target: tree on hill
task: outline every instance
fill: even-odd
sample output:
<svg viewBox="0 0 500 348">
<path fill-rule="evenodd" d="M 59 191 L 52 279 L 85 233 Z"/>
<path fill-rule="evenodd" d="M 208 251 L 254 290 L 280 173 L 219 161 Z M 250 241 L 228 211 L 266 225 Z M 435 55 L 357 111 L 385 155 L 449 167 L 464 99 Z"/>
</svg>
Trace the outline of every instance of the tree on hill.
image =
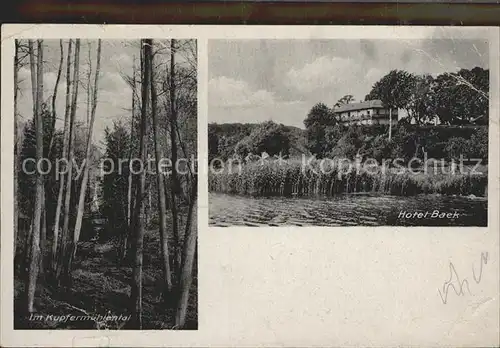
<svg viewBox="0 0 500 348">
<path fill-rule="evenodd" d="M 381 100 L 385 106 L 390 107 L 407 109 L 416 81 L 416 77 L 412 74 L 403 70 L 392 70 L 373 85 L 370 93 L 365 98 L 366 101 L 371 100 Z"/>
<path fill-rule="evenodd" d="M 332 110 L 322 103 L 318 103 L 312 107 L 303 123 L 305 124 L 307 135 L 307 146 L 309 151 L 320 157 L 327 155 L 328 150 L 325 143 L 326 128 L 335 126 L 338 123 Z"/>
<path fill-rule="evenodd" d="M 335 107 L 339 107 L 346 104 L 349 104 L 355 101 L 355 99 L 353 95 L 345 95 L 337 101 L 337 103 L 333 106 Z"/>
<path fill-rule="evenodd" d="M 414 120 L 416 124 L 421 124 L 433 119 L 434 115 L 433 106 L 434 98 L 433 89 L 434 80 L 432 76 L 426 73 L 425 75 L 415 76 L 415 83 L 408 105 L 408 115 Z"/>
<path fill-rule="evenodd" d="M 441 123 L 452 125 L 473 124 L 488 124 L 489 84 L 489 71 L 476 66 L 473 70 L 462 69 L 456 73 L 443 73 L 436 78 L 433 87 L 433 101 L 432 105 L 434 113 L 439 117 Z"/>
<path fill-rule="evenodd" d="M 408 110 L 410 107 L 409 103 L 413 94 L 416 79 L 414 75 L 404 70 L 392 70 L 373 85 L 371 92 L 365 97 L 365 100 L 381 100 L 385 107 L 389 108 L 389 116 L 390 120 L 389 131 L 389 140 L 391 140 L 392 134 L 392 109 L 399 108 Z"/>
<path fill-rule="evenodd" d="M 312 107 L 304 121 L 305 128 L 309 128 L 314 125 L 331 126 L 336 125 L 337 121 L 331 109 L 323 103 L 318 103 Z"/>
</svg>

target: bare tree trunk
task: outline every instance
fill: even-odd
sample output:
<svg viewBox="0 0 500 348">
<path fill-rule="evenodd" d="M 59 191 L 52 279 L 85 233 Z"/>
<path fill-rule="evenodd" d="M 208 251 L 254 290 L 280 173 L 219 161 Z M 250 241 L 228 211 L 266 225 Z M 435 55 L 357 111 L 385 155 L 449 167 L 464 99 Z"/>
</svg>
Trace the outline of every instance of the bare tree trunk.
<svg viewBox="0 0 500 348">
<path fill-rule="evenodd" d="M 193 278 L 192 274 L 193 270 L 195 256 L 197 245 L 197 227 L 192 228 L 192 215 L 196 198 L 196 193 L 197 189 L 195 184 L 193 184 L 191 195 L 184 239 L 182 272 L 181 273 L 179 285 L 179 300 L 177 308 L 175 325 L 179 329 L 184 327 L 186 318 L 188 304 L 189 294 Z"/>
<path fill-rule="evenodd" d="M 126 259 L 129 240 L 129 238 L 133 224 L 132 219 L 133 212 L 132 201 L 132 196 L 133 178 L 131 172 L 129 172 L 128 177 L 127 203 L 127 230 L 123 232 L 122 238 L 121 251 L 121 258 L 122 260 Z M 129 162 L 130 165 L 130 159 Z"/>
<path fill-rule="evenodd" d="M 150 225 L 152 214 L 152 201 L 151 186 L 149 183 L 147 187 L 148 197 L 148 201 L 146 219 L 146 227 L 147 229 Z"/>
<path fill-rule="evenodd" d="M 172 225 L 174 241 L 174 270 L 178 272 L 180 270 L 181 260 L 179 231 L 178 226 L 178 217 L 176 197 L 180 190 L 180 186 L 175 168 L 177 163 L 177 152 L 176 129 L 177 117 L 175 101 L 176 96 L 175 89 L 175 40 L 171 38 L 170 75 L 170 113 L 171 111 L 170 120 L 171 148 L 171 160 L 174 167 L 172 171 L 172 178 L 171 182 L 172 188 L 171 199 Z"/>
<path fill-rule="evenodd" d="M 132 141 L 133 139 L 135 116 L 135 106 L 136 84 L 136 77 L 135 56 L 133 62 L 132 91 L 132 111 L 130 127 L 129 158 L 128 164 L 129 166 L 128 178 L 127 199 L 127 230 L 123 233 L 123 237 L 121 248 L 122 248 L 121 255 L 122 260 L 126 259 L 129 240 L 131 234 L 131 230 L 133 225 L 132 221 L 133 211 L 132 197 L 133 195 L 133 180 L 132 171 L 130 167 L 133 151 Z"/>
<path fill-rule="evenodd" d="M 197 178 L 196 174 L 192 172 L 189 166 L 190 184 L 189 204 L 184 235 L 183 264 L 178 294 L 179 294 L 177 311 L 176 316 L 176 327 L 180 328 L 184 327 L 185 323 L 190 290 L 192 282 L 192 274 L 197 244 L 197 227 L 195 226 L 195 232 L 192 231 L 193 213 L 197 195 Z M 176 128 L 179 141 L 184 155 L 187 159 L 187 151 L 181 139 L 178 125 L 176 122 Z"/>
<path fill-rule="evenodd" d="M 97 103 L 97 97 L 100 68 L 101 48 L 101 38 L 98 41 L 96 70 L 93 90 L 92 107 L 90 122 L 87 139 L 85 164 L 80 191 L 77 215 L 74 233 L 73 248 L 71 258 L 75 257 L 81 229 L 84 210 L 85 196 L 87 187 L 91 157 L 91 150 L 93 130 Z M 69 269 L 71 269 L 71 259 L 69 262 Z"/>
<path fill-rule="evenodd" d="M 18 174 L 19 170 L 18 157 L 19 150 L 18 123 L 18 82 L 19 60 L 19 42 L 16 38 L 15 43 L 14 72 L 14 142 L 15 140 L 14 149 L 14 209 L 14 258 L 16 255 L 17 247 L 18 225 L 19 218 L 18 203 Z"/>
<path fill-rule="evenodd" d="M 134 241 L 135 229 L 137 225 L 138 213 L 137 204 L 137 197 L 139 188 L 138 185 L 139 185 L 138 181 L 139 181 L 137 177 L 132 177 L 132 185 L 131 210 L 132 210 L 130 227 L 127 234 L 127 240 L 124 241 L 124 245 L 126 249 L 124 253 L 124 260 L 127 260 L 127 255 L 131 257 L 135 252 L 133 251 L 134 245 Z"/>
<path fill-rule="evenodd" d="M 36 182 L 36 189 L 33 233 L 31 241 L 31 249 L 29 269 L 28 271 L 27 296 L 26 309 L 28 313 L 34 312 L 34 301 L 39 268 L 40 246 L 40 227 L 42 211 L 43 178 L 42 174 L 38 172 Z M 36 143 L 36 152 L 37 162 L 43 158 L 43 129 L 42 108 L 41 104 L 43 100 L 43 41 L 38 39 L 37 60 L 37 73 L 36 96 L 34 100 L 36 100 Z M 30 41 L 30 54 L 33 55 L 32 43 Z"/>
<path fill-rule="evenodd" d="M 74 154 L 74 148 L 73 144 L 74 140 L 74 131 L 73 131 L 75 119 L 79 80 L 79 65 L 80 43 L 80 39 L 76 39 L 75 48 L 75 56 L 73 80 L 73 87 L 70 118 L 68 154 L 69 159 L 68 164 L 68 176 L 64 208 L 64 216 L 63 229 L 61 239 L 62 243 L 61 248 L 61 260 L 57 274 L 57 278 L 60 279 L 61 273 L 64 273 L 65 281 L 69 280 L 68 268 L 69 256 L 68 247 L 71 242 L 69 234 L 69 224 L 71 197 L 72 173 Z M 70 252 L 73 249 L 69 248 Z"/>
<path fill-rule="evenodd" d="M 132 207 L 132 175 L 130 170 L 128 177 L 128 181 L 127 200 L 127 224 L 130 228 L 131 223 Z"/>
<path fill-rule="evenodd" d="M 153 127 L 153 131 L 156 165 L 157 165 L 156 172 L 159 210 L 159 228 L 161 248 L 163 272 L 163 281 L 165 282 L 163 294 L 164 301 L 167 301 L 168 294 L 170 294 L 172 289 L 172 285 L 169 253 L 168 242 L 167 223 L 166 218 L 167 214 L 166 207 L 166 201 L 164 187 L 164 176 L 162 172 L 161 161 L 163 158 L 163 154 L 161 149 L 159 128 L 157 116 L 157 93 L 155 83 L 153 57 L 151 57 L 150 68 L 151 66 L 151 102 Z"/>
<path fill-rule="evenodd" d="M 72 40 L 69 40 L 68 45 L 66 80 L 66 101 L 65 114 L 64 137 L 63 151 L 62 156 L 65 160 L 69 159 L 68 153 L 70 134 L 70 115 L 71 99 L 70 95 L 72 81 L 71 78 L 71 66 L 72 44 Z M 57 256 L 59 236 L 58 236 L 60 228 L 60 220 L 63 201 L 63 196 L 65 185 L 65 174 L 63 174 L 59 177 L 60 182 L 54 227 L 54 242 L 52 246 L 52 259 L 54 272 L 58 267 L 58 263 Z M 69 170 L 68 164 L 64 168 L 65 172 Z M 65 237 L 61 236 L 61 240 Z"/>
<path fill-rule="evenodd" d="M 130 138 L 129 161 L 129 166 L 131 160 L 133 151 L 132 140 L 134 130 L 135 114 L 135 100 L 136 76 L 135 60 L 133 65 L 132 90 L 132 108 L 131 113 L 130 134 Z M 132 208 L 131 201 L 132 203 L 132 172 L 133 171 L 129 170 L 128 177 L 128 186 L 127 209 L 127 222 L 129 226 L 131 222 Z"/>
<path fill-rule="evenodd" d="M 389 137 L 389 143 L 392 139 L 392 105 L 389 110 L 389 135 L 388 139 Z"/>
<path fill-rule="evenodd" d="M 89 70 L 87 76 L 87 111 L 86 126 L 89 127 L 90 113 L 91 113 L 90 109 L 92 90 L 91 85 L 92 67 L 91 50 L 92 46 L 90 41 L 88 44 L 88 66 Z"/>
<path fill-rule="evenodd" d="M 33 104 L 33 112 L 36 123 L 37 112 L 38 110 L 37 95 L 37 75 L 35 59 L 35 55 L 33 47 L 33 41 L 31 40 L 30 39 L 28 44 L 29 50 L 29 56 L 31 75 L 32 92 Z"/>
<path fill-rule="evenodd" d="M 170 210 L 171 198 L 169 194 L 169 190 L 170 184 L 168 175 L 165 175 L 164 178 L 164 183 L 163 188 L 164 194 L 166 198 L 166 209 L 169 210 Z"/>
<path fill-rule="evenodd" d="M 42 212 L 41 223 L 40 246 L 40 275 L 44 274 L 45 256 L 47 236 L 47 231 L 46 208 L 46 194 L 45 185 L 43 186 L 42 195 Z"/>
<path fill-rule="evenodd" d="M 31 237 L 33 233 L 34 218 L 32 217 L 31 217 L 28 231 L 26 233 L 24 243 L 24 247 L 23 264 L 22 269 L 27 275 L 29 266 L 30 261 L 31 245 Z"/>
<path fill-rule="evenodd" d="M 63 63 L 64 52 L 63 47 L 63 42 L 61 38 L 60 43 L 60 59 L 58 71 L 53 93 L 52 98 L 52 119 L 50 132 L 51 132 L 50 138 L 49 151 L 48 157 L 50 158 L 50 155 L 52 151 L 55 138 L 56 111 L 56 101 L 58 89 L 59 84 L 62 71 Z"/>
<path fill-rule="evenodd" d="M 32 90 L 33 106 L 34 123 L 36 128 L 37 116 L 37 75 L 34 49 L 32 40 L 28 41 L 29 60 Z M 31 258 L 31 251 L 32 235 L 34 228 L 35 219 L 32 217 L 31 225 L 25 240 L 24 259 L 26 263 L 26 270 L 29 271 L 29 266 Z M 33 215 L 34 217 L 34 210 Z"/>
<path fill-rule="evenodd" d="M 134 244 L 133 248 L 135 253 L 131 289 L 132 320 L 134 326 L 138 329 L 142 329 L 142 277 L 143 255 L 143 240 L 145 231 L 144 220 L 145 207 L 144 198 L 146 179 L 146 174 L 144 169 L 140 175 L 140 183 L 137 191 L 136 208 L 136 219 L 135 223 L 136 227 L 134 239 Z M 150 59 L 148 58 L 151 54 L 151 39 L 146 39 L 141 41 L 141 48 L 144 52 L 143 78 L 141 86 L 142 92 L 141 118 L 140 139 L 140 145 L 139 154 L 144 167 L 147 159 L 147 145 L 146 141 L 147 131 L 147 118 L 148 110 L 149 90 L 150 70 L 149 65 Z"/>
<path fill-rule="evenodd" d="M 70 39 L 68 45 L 67 65 L 66 76 L 66 102 L 65 113 L 64 136 L 64 140 L 62 158 L 67 160 L 68 158 L 70 119 L 70 105 L 71 75 L 71 65 L 72 43 Z M 62 206 L 65 183 L 65 176 L 64 174 L 59 177 L 60 184 L 59 187 L 58 198 L 55 217 L 54 228 L 54 240 L 52 246 L 52 262 L 53 270 L 56 271 L 58 262 L 57 261 L 57 256 L 60 222 L 60 218 Z M 64 169 L 68 169 L 66 165 Z"/>
</svg>

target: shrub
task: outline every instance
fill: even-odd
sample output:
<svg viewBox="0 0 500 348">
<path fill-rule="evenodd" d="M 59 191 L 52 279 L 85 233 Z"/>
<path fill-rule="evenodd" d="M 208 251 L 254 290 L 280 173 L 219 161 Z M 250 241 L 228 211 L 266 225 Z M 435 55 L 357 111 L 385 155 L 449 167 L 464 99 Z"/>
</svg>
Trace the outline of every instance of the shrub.
<svg viewBox="0 0 500 348">
<path fill-rule="evenodd" d="M 469 147 L 471 143 L 465 139 L 461 137 L 453 137 L 449 139 L 449 140 L 446 146 L 446 150 L 448 154 L 448 158 L 451 160 L 458 160 L 462 156 L 467 159 L 471 151 Z"/>
</svg>

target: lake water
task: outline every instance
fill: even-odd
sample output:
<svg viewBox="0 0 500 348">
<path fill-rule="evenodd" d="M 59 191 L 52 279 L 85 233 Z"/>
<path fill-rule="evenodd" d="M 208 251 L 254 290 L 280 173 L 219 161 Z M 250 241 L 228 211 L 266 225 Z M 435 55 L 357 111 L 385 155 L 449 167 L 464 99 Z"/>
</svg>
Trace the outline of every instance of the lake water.
<svg viewBox="0 0 500 348">
<path fill-rule="evenodd" d="M 381 195 L 351 194 L 325 198 L 284 198 L 280 197 L 264 198 L 255 198 L 215 193 L 209 193 L 209 222 L 211 226 L 324 226 L 487 226 L 487 198 L 479 198 L 433 195 L 421 195 L 409 197 Z M 429 212 L 426 218 L 401 218 L 401 212 L 412 213 Z M 450 213 L 450 217 L 431 217 L 435 209 L 441 213 Z M 451 216 L 456 212 L 458 217 Z"/>
</svg>

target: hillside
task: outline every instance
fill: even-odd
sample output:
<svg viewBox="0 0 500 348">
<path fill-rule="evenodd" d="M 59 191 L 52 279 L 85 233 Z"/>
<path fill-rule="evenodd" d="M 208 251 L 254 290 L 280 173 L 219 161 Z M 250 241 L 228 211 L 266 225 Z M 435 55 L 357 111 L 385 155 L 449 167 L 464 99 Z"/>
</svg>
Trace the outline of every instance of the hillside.
<svg viewBox="0 0 500 348">
<path fill-rule="evenodd" d="M 209 161 L 217 157 L 226 160 L 236 153 L 243 155 L 250 152 L 255 153 L 259 153 L 265 151 L 272 155 L 281 151 L 287 153 L 291 156 L 299 156 L 309 153 L 306 147 L 306 131 L 297 127 L 283 125 L 269 121 L 262 123 L 226 123 L 222 124 L 212 123 L 208 125 L 209 157 Z"/>
</svg>

